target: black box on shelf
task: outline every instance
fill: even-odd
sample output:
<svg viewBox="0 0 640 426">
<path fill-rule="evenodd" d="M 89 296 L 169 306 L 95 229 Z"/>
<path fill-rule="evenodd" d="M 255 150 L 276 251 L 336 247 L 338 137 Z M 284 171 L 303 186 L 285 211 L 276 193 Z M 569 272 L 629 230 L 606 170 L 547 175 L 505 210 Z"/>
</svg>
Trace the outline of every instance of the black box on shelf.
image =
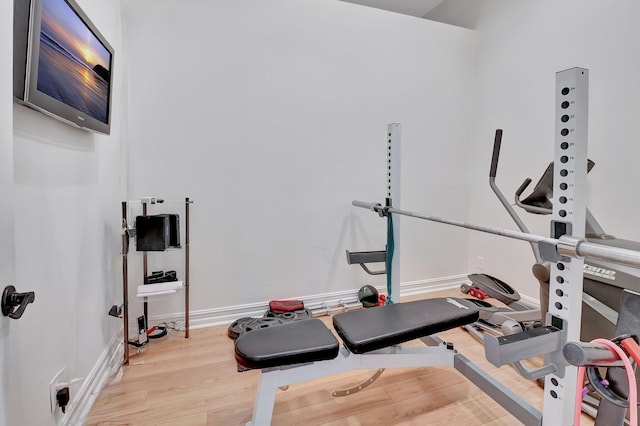
<svg viewBox="0 0 640 426">
<path fill-rule="evenodd" d="M 136 251 L 163 251 L 170 247 L 176 248 L 180 248 L 179 217 L 177 214 L 158 214 L 160 215 L 136 216 Z"/>
<path fill-rule="evenodd" d="M 169 218 L 163 215 L 154 215 L 152 216 L 137 216 L 135 224 L 136 230 L 136 251 L 163 251 L 167 249 L 169 241 Z"/>
</svg>

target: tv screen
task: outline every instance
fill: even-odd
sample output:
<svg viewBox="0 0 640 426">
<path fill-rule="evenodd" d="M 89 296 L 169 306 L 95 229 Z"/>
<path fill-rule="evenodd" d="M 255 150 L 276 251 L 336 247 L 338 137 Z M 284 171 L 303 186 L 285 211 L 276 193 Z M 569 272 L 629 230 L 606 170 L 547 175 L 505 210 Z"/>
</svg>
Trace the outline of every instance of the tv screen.
<svg viewBox="0 0 640 426">
<path fill-rule="evenodd" d="M 14 96 L 26 105 L 76 126 L 109 135 L 110 130 L 112 67 L 114 50 L 89 19 L 73 0 L 14 0 Z"/>
</svg>

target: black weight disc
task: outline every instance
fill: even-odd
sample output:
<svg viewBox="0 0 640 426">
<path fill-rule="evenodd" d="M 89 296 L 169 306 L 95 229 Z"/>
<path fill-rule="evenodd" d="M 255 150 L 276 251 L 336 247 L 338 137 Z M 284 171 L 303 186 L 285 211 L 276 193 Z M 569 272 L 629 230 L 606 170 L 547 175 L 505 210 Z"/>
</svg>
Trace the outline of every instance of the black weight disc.
<svg viewBox="0 0 640 426">
<path fill-rule="evenodd" d="M 266 311 L 263 318 L 278 318 L 284 322 L 288 322 L 311 318 L 312 314 L 310 310 L 305 308 L 305 309 L 281 313 L 275 313 L 270 310 Z"/>
<path fill-rule="evenodd" d="M 249 332 L 255 330 L 269 327 L 278 326 L 284 324 L 284 321 L 279 318 L 259 318 L 255 319 L 247 324 L 245 328 L 245 332 Z"/>
<path fill-rule="evenodd" d="M 235 339 L 246 332 L 246 325 L 255 320 L 255 318 L 249 317 L 245 317 L 239 319 L 235 321 L 229 326 L 228 331 L 228 335 L 231 339 Z"/>
<path fill-rule="evenodd" d="M 299 320 L 312 318 L 312 312 L 308 309 L 305 308 L 305 309 L 295 311 L 296 316 L 295 319 L 295 320 Z"/>
<path fill-rule="evenodd" d="M 278 316 L 281 320 L 288 321 L 292 321 L 296 319 L 296 313 L 295 311 L 291 311 L 289 312 L 285 312 L 281 314 Z"/>
</svg>

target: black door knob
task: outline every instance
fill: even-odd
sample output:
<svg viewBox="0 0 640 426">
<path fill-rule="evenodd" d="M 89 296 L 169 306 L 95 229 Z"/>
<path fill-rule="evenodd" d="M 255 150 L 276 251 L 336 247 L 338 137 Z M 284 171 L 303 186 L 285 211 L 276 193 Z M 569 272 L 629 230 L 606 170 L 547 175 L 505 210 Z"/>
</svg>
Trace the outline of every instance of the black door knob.
<svg viewBox="0 0 640 426">
<path fill-rule="evenodd" d="M 0 303 L 1 305 L 1 310 L 3 315 L 13 319 L 19 319 L 25 311 L 28 304 L 34 302 L 35 298 L 35 293 L 33 292 L 17 293 L 15 287 L 11 285 L 7 285 L 3 291 Z"/>
</svg>

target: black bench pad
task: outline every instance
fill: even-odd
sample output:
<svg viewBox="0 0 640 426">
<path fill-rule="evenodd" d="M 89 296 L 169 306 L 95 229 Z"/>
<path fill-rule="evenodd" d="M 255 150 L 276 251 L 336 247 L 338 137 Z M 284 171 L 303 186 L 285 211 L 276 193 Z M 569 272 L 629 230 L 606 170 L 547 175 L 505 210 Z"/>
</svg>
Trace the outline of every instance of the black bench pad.
<svg viewBox="0 0 640 426">
<path fill-rule="evenodd" d="M 336 338 L 320 319 L 311 318 L 303 320 L 290 322 L 282 325 L 255 330 L 242 335 L 235 340 L 235 357 L 238 364 L 246 368 L 259 369 L 294 364 L 326 360 L 337 357 L 339 349 L 339 344 Z"/>
<path fill-rule="evenodd" d="M 478 320 L 479 314 L 478 310 L 464 306 L 454 298 L 436 298 L 382 306 L 336 314 L 333 318 L 333 326 L 349 350 L 354 353 L 359 354 L 398 344 L 411 340 L 472 323 Z"/>
</svg>

